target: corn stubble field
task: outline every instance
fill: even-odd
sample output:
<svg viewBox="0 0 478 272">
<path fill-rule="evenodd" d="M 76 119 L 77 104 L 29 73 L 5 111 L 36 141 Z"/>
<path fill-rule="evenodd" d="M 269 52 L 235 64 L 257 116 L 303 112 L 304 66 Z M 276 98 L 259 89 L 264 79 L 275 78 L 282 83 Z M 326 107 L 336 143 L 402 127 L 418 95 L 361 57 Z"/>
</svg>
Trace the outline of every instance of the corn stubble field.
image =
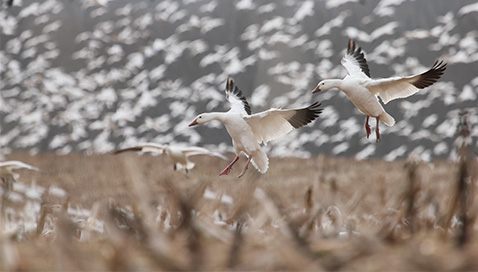
<svg viewBox="0 0 478 272">
<path fill-rule="evenodd" d="M 281 270 L 478 270 L 476 227 L 473 185 L 477 181 L 476 160 L 466 160 L 461 163 L 438 161 L 427 163 L 414 160 L 388 162 L 381 160 L 358 161 L 347 158 L 321 156 L 309 159 L 289 158 L 271 158 L 269 171 L 263 175 L 251 168 L 243 178 L 236 179 L 245 160 L 241 159 L 229 176 L 217 176 L 228 163 L 215 158 L 193 157 L 196 167 L 188 175 L 175 171 L 167 157 L 131 154 L 114 155 L 66 155 L 42 154 L 33 156 L 21 153 L 6 155 L 8 160 L 21 160 L 45 170 L 47 174 L 22 171 L 18 183 L 46 188 L 37 200 L 25 196 L 23 201 L 11 201 L 6 193 L 2 200 L 2 227 L 8 229 L 0 239 L 2 270 Z M 32 223 L 22 218 L 34 201 L 38 207 Z M 52 188 L 63 188 L 66 194 L 52 194 Z"/>
</svg>

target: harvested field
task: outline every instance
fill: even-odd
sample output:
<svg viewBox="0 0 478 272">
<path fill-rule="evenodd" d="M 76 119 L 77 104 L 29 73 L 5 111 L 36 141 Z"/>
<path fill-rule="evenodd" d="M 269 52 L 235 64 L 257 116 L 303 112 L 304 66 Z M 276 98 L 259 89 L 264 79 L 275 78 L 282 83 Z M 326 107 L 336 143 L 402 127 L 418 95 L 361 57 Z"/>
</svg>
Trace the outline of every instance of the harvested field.
<svg viewBox="0 0 478 272">
<path fill-rule="evenodd" d="M 7 160 L 20 160 L 46 170 L 47 174 L 23 170 L 12 192 L 4 194 L 2 207 L 4 235 L 0 238 L 2 270 L 330 270 L 478 270 L 476 230 L 473 185 L 476 181 L 476 160 L 466 167 L 469 176 L 466 196 L 461 195 L 457 185 L 461 171 L 457 163 L 438 161 L 428 163 L 411 160 L 390 162 L 379 160 L 357 161 L 349 158 L 321 156 L 309 159 L 287 158 L 271 158 L 270 170 L 264 176 L 251 168 L 242 179 L 236 179 L 245 160 L 241 159 L 229 176 L 217 176 L 228 163 L 215 158 L 193 157 L 196 167 L 188 175 L 175 171 L 166 157 L 133 154 L 107 155 L 68 155 L 42 154 L 33 156 L 21 153 L 6 155 Z"/>
</svg>

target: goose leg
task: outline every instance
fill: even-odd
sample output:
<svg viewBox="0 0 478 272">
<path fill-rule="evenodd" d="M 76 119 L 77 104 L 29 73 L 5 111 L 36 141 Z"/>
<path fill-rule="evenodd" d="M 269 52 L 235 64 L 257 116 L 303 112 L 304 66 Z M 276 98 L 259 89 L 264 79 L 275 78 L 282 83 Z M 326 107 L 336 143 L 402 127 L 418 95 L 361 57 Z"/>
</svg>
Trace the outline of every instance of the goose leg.
<svg viewBox="0 0 478 272">
<path fill-rule="evenodd" d="M 228 175 L 231 170 L 233 165 L 238 161 L 239 157 L 240 156 L 236 156 L 234 160 L 219 174 L 220 176 L 223 175 Z"/>
<path fill-rule="evenodd" d="M 376 140 L 377 142 L 380 141 L 379 125 L 379 117 L 376 117 L 376 130 L 375 128 L 376 136 Z"/>
<path fill-rule="evenodd" d="M 173 163 L 173 167 L 174 171 L 177 171 L 177 168 L 176 163 Z"/>
<path fill-rule="evenodd" d="M 368 139 L 371 133 L 371 128 L 369 124 L 369 117 L 367 114 L 365 125 L 366 132 L 367 138 Z"/>
<path fill-rule="evenodd" d="M 241 173 L 238 177 L 239 178 L 243 176 L 246 172 L 248 168 L 248 166 L 252 158 L 252 156 L 251 154 L 248 158 L 248 159 Z"/>
</svg>

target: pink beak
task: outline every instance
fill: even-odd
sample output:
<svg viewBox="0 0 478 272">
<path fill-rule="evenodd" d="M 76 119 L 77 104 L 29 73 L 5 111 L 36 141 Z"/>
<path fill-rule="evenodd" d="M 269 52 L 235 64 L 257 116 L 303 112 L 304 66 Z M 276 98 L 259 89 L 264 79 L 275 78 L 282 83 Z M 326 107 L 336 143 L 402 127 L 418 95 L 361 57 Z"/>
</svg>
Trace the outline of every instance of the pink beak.
<svg viewBox="0 0 478 272">
<path fill-rule="evenodd" d="M 198 123 L 196 119 L 190 123 L 189 126 L 189 127 L 193 126 L 198 125 Z"/>
<path fill-rule="evenodd" d="M 318 86 L 311 92 L 313 93 L 320 92 L 320 86 Z"/>
</svg>

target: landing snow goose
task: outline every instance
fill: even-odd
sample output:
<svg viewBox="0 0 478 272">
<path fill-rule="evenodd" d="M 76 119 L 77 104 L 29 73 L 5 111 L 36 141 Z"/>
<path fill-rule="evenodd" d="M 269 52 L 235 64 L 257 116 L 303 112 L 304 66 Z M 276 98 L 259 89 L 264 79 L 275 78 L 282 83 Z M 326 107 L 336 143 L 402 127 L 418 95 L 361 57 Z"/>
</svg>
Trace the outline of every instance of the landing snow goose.
<svg viewBox="0 0 478 272">
<path fill-rule="evenodd" d="M 428 87 L 435 83 L 443 74 L 446 68 L 446 63 L 436 61 L 430 69 L 420 74 L 409 76 L 400 76 L 378 79 L 374 79 L 370 78 L 370 71 L 363 53 L 360 47 L 357 47 L 356 41 L 350 40 L 348 46 L 347 52 L 341 62 L 349 74 L 343 79 L 326 79 L 319 82 L 313 92 L 314 93 L 328 90 L 332 88 L 337 88 L 345 93 L 346 95 L 359 110 L 367 116 L 365 124 L 367 139 L 371 133 L 371 129 L 368 123 L 370 117 L 376 118 L 376 140 L 380 141 L 379 124 L 379 120 L 389 126 L 393 126 L 395 122 L 394 118 L 387 113 L 377 99 L 378 95 L 385 104 L 392 100 L 399 98 L 405 98 L 414 94 L 421 89 Z"/>
<path fill-rule="evenodd" d="M 20 174 L 15 171 L 17 170 L 26 169 L 43 173 L 47 173 L 46 172 L 38 168 L 20 161 L 12 160 L 14 161 L 6 161 L 0 162 L 0 179 L 8 189 L 11 189 L 12 183 L 18 180 Z"/>
<path fill-rule="evenodd" d="M 187 158 L 195 155 L 205 155 L 212 156 L 220 158 L 224 160 L 229 160 L 223 154 L 216 152 L 211 151 L 205 148 L 192 146 L 172 145 L 152 143 L 143 143 L 145 144 L 140 144 L 133 147 L 118 150 L 114 152 L 116 154 L 125 152 L 130 151 L 149 152 L 162 154 L 165 153 L 173 162 L 173 167 L 175 171 L 184 169 L 186 173 L 196 165 Z"/>
<path fill-rule="evenodd" d="M 261 143 L 265 144 L 270 141 L 280 137 L 286 134 L 295 128 L 299 128 L 311 122 L 317 118 L 322 111 L 319 107 L 318 101 L 307 107 L 298 109 L 278 109 L 274 108 L 254 114 L 251 113 L 251 107 L 239 88 L 234 83 L 232 79 L 228 78 L 226 85 L 226 97 L 230 104 L 231 108 L 228 112 L 219 112 L 203 113 L 199 115 L 191 122 L 189 126 L 193 126 L 203 124 L 215 120 L 222 122 L 231 137 L 236 157 L 219 175 L 225 175 L 229 174 L 233 166 L 238 160 L 241 153 L 245 153 L 247 157 L 247 161 L 239 177 L 240 178 L 246 173 L 250 161 L 259 172 L 264 173 L 268 170 L 268 157 L 261 148 Z"/>
</svg>

